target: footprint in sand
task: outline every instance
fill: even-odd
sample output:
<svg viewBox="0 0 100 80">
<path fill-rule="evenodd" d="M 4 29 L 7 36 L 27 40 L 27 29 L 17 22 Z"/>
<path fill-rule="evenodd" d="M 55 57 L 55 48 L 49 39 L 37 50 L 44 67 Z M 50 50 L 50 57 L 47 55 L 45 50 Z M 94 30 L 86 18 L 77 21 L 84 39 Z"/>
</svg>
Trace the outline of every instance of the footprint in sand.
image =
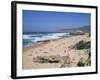
<svg viewBox="0 0 100 80">
<path fill-rule="evenodd" d="M 42 49 L 39 50 L 42 51 Z"/>
<path fill-rule="evenodd" d="M 44 51 L 44 53 L 49 53 L 45 51 Z"/>
<path fill-rule="evenodd" d="M 66 53 L 66 50 L 64 50 L 64 53 Z"/>
</svg>

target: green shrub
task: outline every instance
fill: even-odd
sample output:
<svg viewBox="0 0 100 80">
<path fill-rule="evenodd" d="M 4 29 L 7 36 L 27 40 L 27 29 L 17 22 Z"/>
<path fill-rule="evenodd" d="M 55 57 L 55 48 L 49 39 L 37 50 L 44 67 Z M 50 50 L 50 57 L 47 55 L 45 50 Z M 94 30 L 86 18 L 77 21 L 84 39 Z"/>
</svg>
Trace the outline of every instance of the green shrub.
<svg viewBox="0 0 100 80">
<path fill-rule="evenodd" d="M 83 58 L 81 58 L 77 65 L 80 66 L 85 66 L 85 63 L 83 62 Z"/>
<path fill-rule="evenodd" d="M 73 48 L 80 50 L 81 49 L 86 49 L 90 48 L 90 41 L 86 42 L 85 42 L 82 40 L 80 41 L 73 46 Z"/>
<path fill-rule="evenodd" d="M 91 66 L 91 59 L 89 57 L 86 61 L 86 65 L 88 66 Z"/>
</svg>

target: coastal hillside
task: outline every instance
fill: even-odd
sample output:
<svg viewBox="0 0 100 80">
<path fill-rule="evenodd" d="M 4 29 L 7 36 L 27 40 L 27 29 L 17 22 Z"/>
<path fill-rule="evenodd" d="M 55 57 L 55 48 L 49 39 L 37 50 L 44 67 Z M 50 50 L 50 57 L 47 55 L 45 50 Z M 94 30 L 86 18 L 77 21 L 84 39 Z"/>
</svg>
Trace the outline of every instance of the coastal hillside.
<svg viewBox="0 0 100 80">
<path fill-rule="evenodd" d="M 90 30 L 90 25 L 86 26 L 78 27 L 74 28 L 70 28 L 60 29 L 57 31 L 62 32 L 72 32 L 81 31 L 86 32 L 90 32 L 91 28 Z"/>
</svg>

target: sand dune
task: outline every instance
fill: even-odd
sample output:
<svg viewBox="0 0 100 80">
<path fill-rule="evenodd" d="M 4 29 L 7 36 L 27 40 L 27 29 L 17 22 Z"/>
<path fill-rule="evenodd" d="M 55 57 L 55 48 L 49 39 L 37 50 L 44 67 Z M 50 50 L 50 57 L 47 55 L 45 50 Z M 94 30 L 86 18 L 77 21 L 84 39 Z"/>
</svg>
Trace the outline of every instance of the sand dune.
<svg viewBox="0 0 100 80">
<path fill-rule="evenodd" d="M 46 68 L 54 68 L 69 67 L 77 67 L 80 60 L 83 60 L 83 62 L 86 62 L 89 57 L 89 54 L 87 54 L 87 49 L 78 50 L 74 48 L 71 47 L 73 46 L 77 43 L 82 40 L 88 42 L 86 41 L 90 41 L 90 36 L 89 38 L 88 34 L 83 34 L 85 35 L 79 35 L 70 37 L 66 37 L 59 39 L 53 40 L 49 40 L 40 44 L 30 47 L 26 48 L 23 48 L 22 61 L 22 65 L 23 69 L 31 69 Z"/>
</svg>

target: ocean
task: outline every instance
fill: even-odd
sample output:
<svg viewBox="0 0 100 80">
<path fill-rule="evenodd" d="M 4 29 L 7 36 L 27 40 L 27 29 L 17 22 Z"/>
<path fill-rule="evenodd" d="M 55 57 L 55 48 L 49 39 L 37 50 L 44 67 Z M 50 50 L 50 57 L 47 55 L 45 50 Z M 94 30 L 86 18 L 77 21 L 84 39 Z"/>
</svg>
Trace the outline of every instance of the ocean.
<svg viewBox="0 0 100 80">
<path fill-rule="evenodd" d="M 45 32 L 42 33 L 38 32 L 36 33 L 23 33 L 23 47 L 28 47 L 38 44 L 42 43 L 44 41 L 53 39 L 57 39 L 67 36 L 65 37 L 69 36 L 69 33 L 50 33 L 48 32 L 49 33 Z"/>
</svg>

